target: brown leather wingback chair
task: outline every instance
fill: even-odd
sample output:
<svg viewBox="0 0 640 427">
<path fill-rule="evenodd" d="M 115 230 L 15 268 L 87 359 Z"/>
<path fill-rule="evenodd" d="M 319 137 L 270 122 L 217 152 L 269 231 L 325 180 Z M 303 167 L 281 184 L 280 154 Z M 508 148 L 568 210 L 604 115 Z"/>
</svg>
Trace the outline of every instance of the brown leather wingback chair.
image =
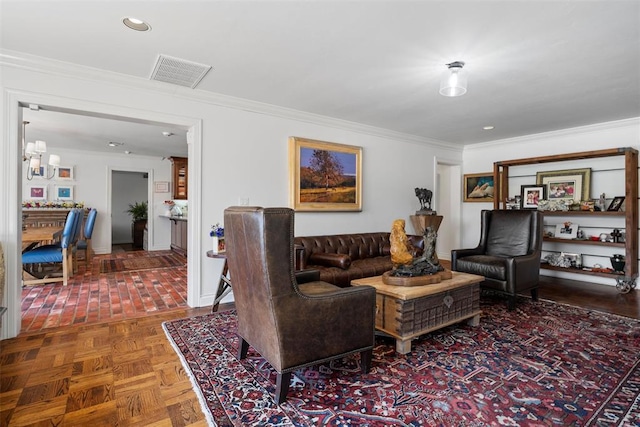
<svg viewBox="0 0 640 427">
<path fill-rule="evenodd" d="M 224 213 L 225 234 L 227 257 L 238 319 L 239 359 L 246 358 L 249 344 L 278 371 L 275 395 L 278 404 L 286 399 L 292 372 L 300 368 L 359 352 L 362 372 L 367 373 L 370 366 L 374 341 L 375 309 L 375 289 L 371 287 L 359 287 L 341 288 L 319 280 L 319 273 L 315 280 L 305 283 L 298 283 L 294 271 L 294 211 L 287 208 L 228 207 Z"/>
<path fill-rule="evenodd" d="M 515 309 L 516 295 L 525 291 L 530 291 L 533 301 L 537 300 L 538 294 L 539 275 L 543 230 L 542 213 L 534 210 L 482 210 L 481 215 L 481 230 L 480 241 L 477 247 L 472 249 L 458 249 L 451 252 L 451 270 L 481 275 L 486 278 L 481 284 L 481 289 L 487 289 L 508 295 L 507 305 L 510 310 Z"/>
</svg>

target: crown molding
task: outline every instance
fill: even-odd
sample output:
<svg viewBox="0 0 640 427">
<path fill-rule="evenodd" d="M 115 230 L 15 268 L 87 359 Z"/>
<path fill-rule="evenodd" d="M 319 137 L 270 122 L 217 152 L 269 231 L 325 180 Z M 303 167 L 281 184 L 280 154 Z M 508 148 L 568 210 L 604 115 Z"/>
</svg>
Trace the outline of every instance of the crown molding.
<svg viewBox="0 0 640 427">
<path fill-rule="evenodd" d="M 92 82 L 108 83 L 138 90 L 159 93 L 190 101 L 195 101 L 217 106 L 261 114 L 308 123 L 384 138 L 397 140 L 405 142 L 432 146 L 460 154 L 464 148 L 455 144 L 363 124 L 259 102 L 200 90 L 187 88 L 149 80 L 142 78 L 75 64 L 16 51 L 0 49 L 0 66 L 4 66 L 41 73 L 54 76 L 86 80 Z"/>
<path fill-rule="evenodd" d="M 640 117 L 625 119 L 593 124 L 582 126 L 534 134 L 518 137 L 503 139 L 480 143 L 467 145 L 463 148 L 466 151 L 490 147 L 501 146 L 507 144 L 516 144 L 541 140 L 555 137 L 572 136 L 602 131 L 608 131 L 631 126 L 636 126 L 640 130 Z"/>
</svg>

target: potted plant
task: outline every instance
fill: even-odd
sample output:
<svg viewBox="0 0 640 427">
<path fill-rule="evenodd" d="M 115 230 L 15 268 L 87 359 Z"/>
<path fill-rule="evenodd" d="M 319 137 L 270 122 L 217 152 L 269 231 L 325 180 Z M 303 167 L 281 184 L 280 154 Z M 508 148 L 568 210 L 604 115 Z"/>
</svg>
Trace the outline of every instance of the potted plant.
<svg viewBox="0 0 640 427">
<path fill-rule="evenodd" d="M 144 232 L 146 227 L 148 215 L 148 205 L 146 200 L 142 202 L 136 202 L 133 204 L 129 204 L 129 208 L 125 211 L 132 217 L 132 228 L 133 246 L 137 248 L 143 248 Z"/>
</svg>

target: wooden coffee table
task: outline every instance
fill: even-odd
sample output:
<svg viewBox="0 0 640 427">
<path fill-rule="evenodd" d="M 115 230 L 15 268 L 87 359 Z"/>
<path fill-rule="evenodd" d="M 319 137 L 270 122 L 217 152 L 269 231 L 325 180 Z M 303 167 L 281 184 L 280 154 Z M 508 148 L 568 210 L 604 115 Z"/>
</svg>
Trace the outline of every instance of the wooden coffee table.
<svg viewBox="0 0 640 427">
<path fill-rule="evenodd" d="M 376 289 L 376 329 L 396 338 L 396 351 L 404 355 L 411 351 L 411 340 L 426 333 L 466 320 L 469 325 L 478 326 L 481 312 L 479 308 L 479 283 L 484 280 L 484 276 L 456 272 L 452 272 L 453 277 L 435 284 L 408 287 L 383 284 L 382 276 L 378 276 L 353 280 L 350 285 L 355 286 L 369 285 Z"/>
</svg>

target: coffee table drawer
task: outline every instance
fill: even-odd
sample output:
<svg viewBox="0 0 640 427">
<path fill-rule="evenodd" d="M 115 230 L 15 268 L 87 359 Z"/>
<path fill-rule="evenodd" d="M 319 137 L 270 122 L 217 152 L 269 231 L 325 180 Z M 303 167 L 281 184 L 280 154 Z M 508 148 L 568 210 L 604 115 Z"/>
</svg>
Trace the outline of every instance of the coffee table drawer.
<svg viewBox="0 0 640 427">
<path fill-rule="evenodd" d="M 376 328 L 395 336 L 402 337 L 415 336 L 470 317 L 479 311 L 479 283 L 417 298 L 409 300 L 403 300 L 388 295 L 376 294 Z"/>
</svg>

